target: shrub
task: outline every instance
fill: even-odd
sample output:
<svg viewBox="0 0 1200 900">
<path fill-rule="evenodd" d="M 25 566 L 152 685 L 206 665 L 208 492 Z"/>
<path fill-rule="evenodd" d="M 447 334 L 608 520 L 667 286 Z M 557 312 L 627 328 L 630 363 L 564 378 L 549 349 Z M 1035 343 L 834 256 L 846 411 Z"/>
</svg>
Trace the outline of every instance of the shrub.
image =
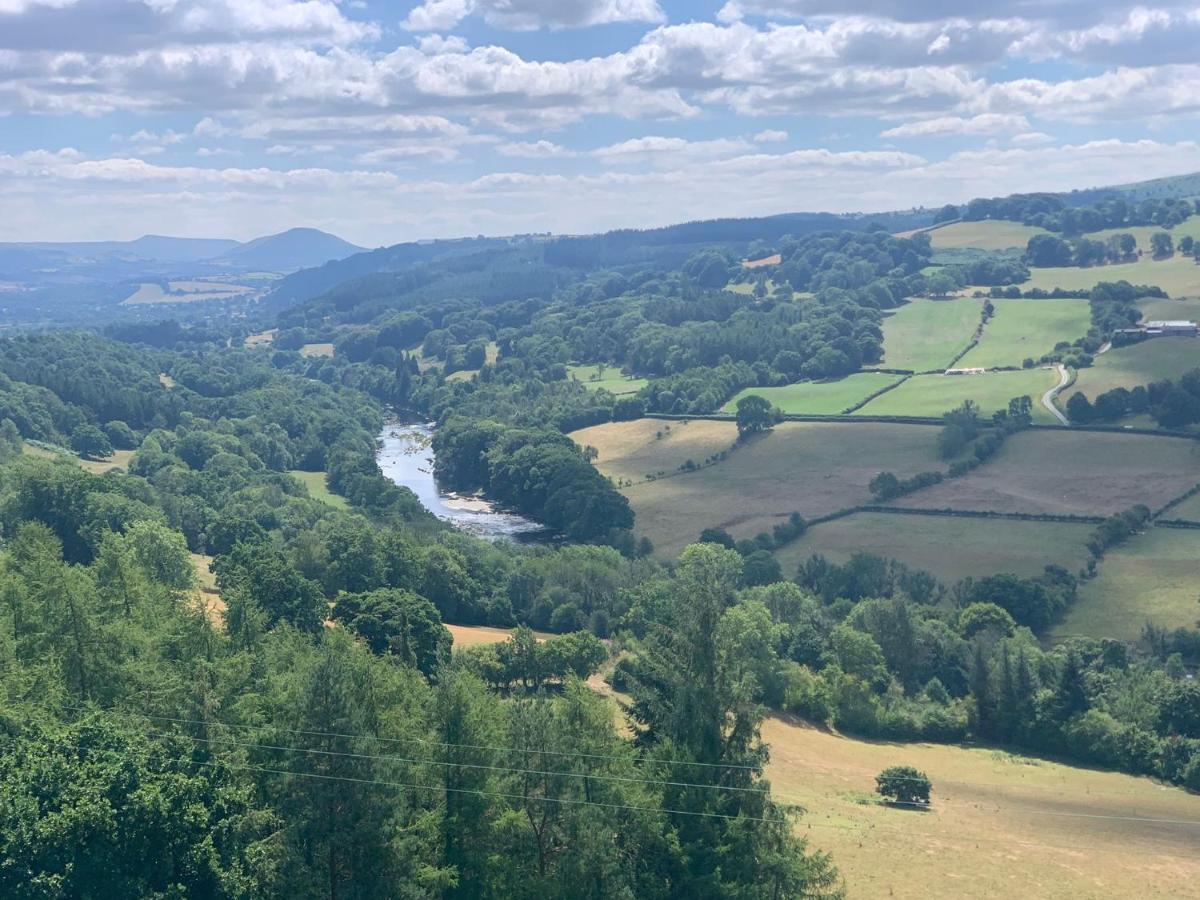
<svg viewBox="0 0 1200 900">
<path fill-rule="evenodd" d="M 876 776 L 877 792 L 887 801 L 906 805 L 929 804 L 932 786 L 929 778 L 922 772 L 910 766 L 893 766 L 882 771 Z"/>
</svg>

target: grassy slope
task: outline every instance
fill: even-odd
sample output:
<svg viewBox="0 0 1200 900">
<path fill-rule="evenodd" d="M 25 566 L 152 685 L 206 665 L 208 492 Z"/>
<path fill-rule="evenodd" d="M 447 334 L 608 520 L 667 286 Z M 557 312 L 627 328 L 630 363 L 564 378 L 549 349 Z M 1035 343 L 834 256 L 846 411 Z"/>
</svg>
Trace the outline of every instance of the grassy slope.
<svg viewBox="0 0 1200 900">
<path fill-rule="evenodd" d="M 1012 248 L 1024 248 L 1032 236 L 1045 233 L 1044 229 L 1009 221 L 986 220 L 955 223 L 930 230 L 931 246 L 935 249 L 977 248 L 987 250 L 1000 250 Z"/>
<path fill-rule="evenodd" d="M 1184 337 L 1169 337 L 1143 341 L 1139 343 L 1115 348 L 1095 357 L 1094 366 L 1078 370 L 1075 384 L 1065 392 L 1065 397 L 1077 390 L 1094 400 L 1097 395 L 1117 387 L 1131 388 L 1163 379 L 1175 379 L 1187 372 L 1200 366 L 1200 340 Z"/>
<path fill-rule="evenodd" d="M 1020 366 L 1025 358 L 1038 359 L 1061 341 L 1072 341 L 1085 335 L 1090 325 L 1089 305 L 1087 300 L 1028 300 L 1011 299 L 994 301 L 995 314 L 985 327 L 980 341 L 957 365 L 961 367 L 987 367 Z"/>
<path fill-rule="evenodd" d="M 1153 528 L 1106 553 L 1096 577 L 1081 587 L 1080 596 L 1054 634 L 1059 637 L 1078 634 L 1135 640 L 1146 622 L 1169 628 L 1195 626 L 1200 617 L 1200 582 L 1196 562 L 1200 555 L 1200 530 Z"/>
<path fill-rule="evenodd" d="M 810 810 L 796 825 L 815 847 L 831 852 L 852 898 L 891 897 L 906 900 L 956 900 L 963 897 L 1066 898 L 1191 897 L 1200 878 L 1200 854 L 1196 854 L 1196 827 L 1128 821 L 1127 817 L 1191 821 L 1200 819 L 1200 798 L 1146 779 L 1013 756 L 984 748 L 855 740 L 772 718 L 764 722 L 763 733 L 772 750 L 767 773 L 777 794 Z M 856 802 L 871 796 L 875 773 L 893 764 L 911 764 L 929 774 L 934 784 L 932 810 L 919 812 Z"/>
<path fill-rule="evenodd" d="M 595 390 L 604 389 L 615 395 L 634 394 L 649 383 L 646 379 L 623 374 L 617 366 L 606 366 L 604 378 L 597 378 L 599 367 L 595 365 L 569 366 L 569 377 L 583 383 L 589 388 Z"/>
<path fill-rule="evenodd" d="M 883 321 L 884 345 L 883 365 L 889 368 L 925 371 L 947 367 L 952 359 L 967 346 L 979 323 L 982 303 L 965 297 L 949 300 L 915 300 L 900 307 Z"/>
<path fill-rule="evenodd" d="M 88 472 L 98 475 L 117 469 L 126 469 L 131 458 L 136 451 L 130 450 L 116 450 L 111 457 L 101 460 L 84 459 L 65 449 L 59 450 L 26 442 L 22 449 L 25 454 L 41 458 L 52 459 L 64 459 L 75 463 Z"/>
<path fill-rule="evenodd" d="M 570 437 L 581 446 L 594 446 L 599 454 L 594 463 L 602 474 L 614 478 L 640 480 L 649 475 L 674 473 L 688 458 L 698 463 L 711 456 L 729 449 L 737 439 L 736 426 L 731 422 L 701 420 L 685 421 L 668 421 L 652 419 L 642 419 L 633 421 L 598 425 L 573 432 Z"/>
<path fill-rule="evenodd" d="M 297 470 L 293 470 L 288 473 L 306 486 L 310 497 L 339 509 L 348 509 L 349 505 L 345 498 L 329 490 L 326 484 L 326 474 L 322 472 L 313 472 Z"/>
<path fill-rule="evenodd" d="M 860 373 L 837 380 L 826 382 L 803 382 L 779 387 L 749 388 L 742 391 L 724 406 L 724 412 L 736 412 L 737 401 L 750 394 L 760 395 L 789 414 L 832 415 L 839 414 L 873 393 L 900 380 L 900 376 L 877 373 Z"/>
<path fill-rule="evenodd" d="M 1012 436 L 994 459 L 964 477 L 949 480 L 901 499 L 896 505 L 912 508 L 948 508 L 1018 512 L 1090 515 L 1109 515 L 1141 502 L 1156 510 L 1200 481 L 1200 444 L 1186 439 L 1129 434 L 1062 431 L 1031 431 Z"/>
<path fill-rule="evenodd" d="M 1148 284 L 1160 286 L 1172 297 L 1200 297 L 1200 266 L 1191 259 L 1177 255 L 1169 260 L 1156 261 L 1147 256 L 1136 262 L 1087 268 L 1067 267 L 1031 268 L 1031 279 L 1022 285 L 1023 290 L 1035 287 L 1050 289 L 1057 287 L 1065 289 L 1090 289 L 1100 282 L 1126 280 L 1136 284 Z"/>
<path fill-rule="evenodd" d="M 1044 368 L 1010 372 L 1000 372 L 969 376 L 924 375 L 911 378 L 901 385 L 866 404 L 856 415 L 904 415 L 939 416 L 968 399 L 975 401 L 986 416 L 998 409 L 1006 408 L 1009 400 L 1015 396 L 1029 395 L 1034 399 L 1034 420 L 1051 423 L 1056 420 L 1037 402 L 1042 393 L 1057 383 L 1057 373 Z"/>
<path fill-rule="evenodd" d="M 1182 237 L 1190 235 L 1194 238 L 1200 238 L 1200 216 L 1193 215 L 1182 224 L 1172 229 L 1164 229 L 1158 226 L 1141 226 L 1122 228 L 1106 229 L 1085 235 L 1090 239 L 1103 241 L 1112 235 L 1129 233 L 1133 235 L 1137 241 L 1140 249 L 1144 251 L 1149 251 L 1151 244 L 1151 235 L 1161 231 L 1167 231 L 1172 237 L 1176 245 Z"/>
<path fill-rule="evenodd" d="M 1047 564 L 1056 563 L 1075 571 L 1088 557 L 1083 544 L 1093 529 L 1090 525 L 873 513 L 860 513 L 812 527 L 802 538 L 781 548 L 776 554 L 786 577 L 794 576 L 798 564 L 816 552 L 842 563 L 858 550 L 897 559 L 913 567 L 929 571 L 948 585 L 964 577 L 1009 572 L 1025 576 L 1039 575 Z"/>
<path fill-rule="evenodd" d="M 1158 320 L 1189 319 L 1195 321 L 1200 320 L 1200 298 L 1181 298 L 1163 299 L 1146 297 L 1136 302 L 1142 313 L 1143 320 Z"/>
</svg>

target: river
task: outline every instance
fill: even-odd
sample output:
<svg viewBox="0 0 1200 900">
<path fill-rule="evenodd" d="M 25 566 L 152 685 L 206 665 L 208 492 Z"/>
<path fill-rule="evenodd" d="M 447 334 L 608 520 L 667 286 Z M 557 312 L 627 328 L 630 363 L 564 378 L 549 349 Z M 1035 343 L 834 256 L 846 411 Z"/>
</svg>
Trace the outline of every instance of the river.
<svg viewBox="0 0 1200 900">
<path fill-rule="evenodd" d="M 490 501 L 474 496 L 464 496 L 439 489 L 433 474 L 434 453 L 431 443 L 434 428 L 428 425 L 391 423 L 385 426 L 379 437 L 378 464 L 383 474 L 396 484 L 411 489 L 425 507 L 436 516 L 467 532 L 486 539 L 545 540 L 548 535 L 543 525 L 519 515 L 498 509 Z"/>
</svg>

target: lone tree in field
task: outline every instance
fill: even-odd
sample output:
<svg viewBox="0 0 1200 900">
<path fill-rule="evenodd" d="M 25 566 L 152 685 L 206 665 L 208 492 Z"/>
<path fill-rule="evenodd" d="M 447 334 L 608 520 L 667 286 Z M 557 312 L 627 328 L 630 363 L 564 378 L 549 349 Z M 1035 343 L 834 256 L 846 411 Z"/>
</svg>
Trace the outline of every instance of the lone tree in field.
<svg viewBox="0 0 1200 900">
<path fill-rule="evenodd" d="M 766 399 L 758 395 L 749 395 L 738 401 L 736 420 L 739 438 L 771 429 L 779 419 L 779 414 Z"/>
<path fill-rule="evenodd" d="M 112 444 L 106 434 L 94 425 L 85 424 L 75 427 L 70 438 L 71 448 L 82 457 L 93 459 L 102 459 L 112 456 L 113 452 Z"/>
<path fill-rule="evenodd" d="M 929 804 L 932 786 L 928 777 L 922 772 L 910 766 L 893 766 L 882 771 L 876 776 L 877 792 L 887 801 L 906 805 Z"/>
</svg>

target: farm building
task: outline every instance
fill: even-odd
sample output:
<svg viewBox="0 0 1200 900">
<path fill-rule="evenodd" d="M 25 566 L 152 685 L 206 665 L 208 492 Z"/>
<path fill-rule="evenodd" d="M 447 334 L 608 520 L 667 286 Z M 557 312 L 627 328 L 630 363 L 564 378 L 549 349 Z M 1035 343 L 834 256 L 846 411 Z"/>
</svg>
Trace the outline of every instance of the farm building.
<svg viewBox="0 0 1200 900">
<path fill-rule="evenodd" d="M 1200 335 L 1200 326 L 1195 322 L 1187 320 L 1165 320 L 1161 321 L 1149 321 L 1130 328 L 1117 329 L 1115 334 L 1131 337 L 1143 336 L 1147 337 L 1162 336 L 1195 336 Z"/>
</svg>

